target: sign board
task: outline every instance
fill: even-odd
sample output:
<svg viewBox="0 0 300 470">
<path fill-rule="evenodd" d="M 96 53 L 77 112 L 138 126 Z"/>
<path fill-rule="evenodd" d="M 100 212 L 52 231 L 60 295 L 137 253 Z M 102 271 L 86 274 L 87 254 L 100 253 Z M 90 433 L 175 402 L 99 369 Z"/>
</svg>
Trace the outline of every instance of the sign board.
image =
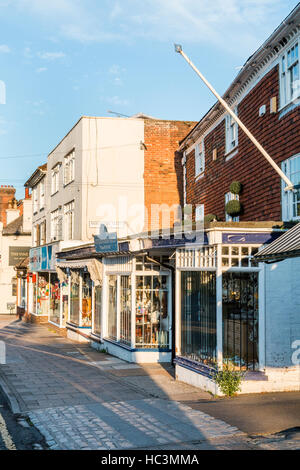
<svg viewBox="0 0 300 470">
<path fill-rule="evenodd" d="M 59 249 L 59 244 L 50 245 L 34 248 L 31 249 L 29 254 L 30 260 L 30 264 L 29 262 L 31 272 L 46 271 L 55 271 L 57 257 L 56 255 Z"/>
<path fill-rule="evenodd" d="M 11 246 L 10 248 L 9 246 L 9 266 L 14 266 L 18 265 L 21 261 L 28 257 L 29 255 L 30 248 L 28 247 Z"/>
<path fill-rule="evenodd" d="M 7 310 L 14 310 L 15 309 L 16 305 L 15 303 L 7 303 Z"/>
<path fill-rule="evenodd" d="M 94 241 L 96 253 L 118 252 L 118 243 L 117 234 L 116 232 L 110 233 L 107 230 L 107 228 L 103 223 L 100 227 L 99 234 L 94 236 Z"/>
</svg>

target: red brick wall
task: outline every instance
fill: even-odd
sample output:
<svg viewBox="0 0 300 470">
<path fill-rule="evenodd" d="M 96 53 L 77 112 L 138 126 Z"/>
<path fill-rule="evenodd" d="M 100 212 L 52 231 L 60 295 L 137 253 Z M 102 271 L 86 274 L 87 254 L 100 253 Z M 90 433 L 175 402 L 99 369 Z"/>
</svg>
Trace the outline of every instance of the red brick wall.
<svg viewBox="0 0 300 470">
<path fill-rule="evenodd" d="M 151 229 L 151 204 L 167 204 L 171 206 L 174 204 L 182 204 L 182 168 L 181 161 L 182 155 L 177 152 L 179 144 L 196 124 L 195 122 L 153 120 L 145 119 L 145 154 L 144 166 L 145 204 L 148 214 L 148 223 L 146 229 Z M 162 228 L 162 217 L 156 220 L 158 227 Z M 171 214 L 171 225 L 174 221 L 173 214 Z"/>
<path fill-rule="evenodd" d="M 4 226 L 6 226 L 6 209 L 8 209 L 8 206 L 9 202 L 13 200 L 15 196 L 16 190 L 16 189 L 11 186 L 1 186 L 0 189 L 0 222 L 3 222 Z"/>
<path fill-rule="evenodd" d="M 187 156 L 187 203 L 194 204 L 205 204 L 205 214 L 216 214 L 221 220 L 225 220 L 225 196 L 232 181 L 240 181 L 244 188 L 240 198 L 244 208 L 244 212 L 240 217 L 240 221 L 252 221 L 281 220 L 281 180 L 275 171 L 250 141 L 246 135 L 239 129 L 239 139 L 238 154 L 229 160 L 225 162 L 225 121 L 223 120 L 205 139 L 205 148 L 206 164 L 205 175 L 200 181 L 195 181 L 194 151 Z M 256 85 L 240 104 L 238 108 L 239 117 L 264 147 L 279 166 L 282 161 L 300 152 L 300 106 L 279 119 L 279 112 L 270 114 L 270 99 L 276 96 L 279 104 L 279 73 L 277 65 Z M 259 109 L 263 104 L 268 108 L 264 117 L 259 117 Z M 218 148 L 217 160 L 213 161 L 213 148 Z"/>
</svg>

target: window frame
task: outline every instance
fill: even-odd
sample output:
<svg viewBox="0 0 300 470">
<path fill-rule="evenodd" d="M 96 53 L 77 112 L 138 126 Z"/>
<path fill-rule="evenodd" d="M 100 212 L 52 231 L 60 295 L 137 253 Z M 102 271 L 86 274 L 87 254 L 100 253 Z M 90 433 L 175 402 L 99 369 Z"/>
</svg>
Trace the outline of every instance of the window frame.
<svg viewBox="0 0 300 470">
<path fill-rule="evenodd" d="M 300 216 L 294 216 L 293 214 L 294 210 L 294 206 L 297 205 L 297 194 L 291 191 L 285 191 L 285 184 L 283 180 L 281 183 L 281 205 L 282 221 L 296 221 L 300 220 Z M 291 180 L 295 184 L 296 184 L 294 176 L 299 172 L 299 183 L 300 181 L 300 171 L 291 172 L 291 164 L 294 160 L 299 159 L 299 168 L 300 166 L 300 153 L 295 155 L 294 155 L 287 159 L 282 162 L 281 165 L 282 170 Z M 300 190 L 299 193 L 298 200 L 300 205 Z"/>
<path fill-rule="evenodd" d="M 51 196 L 55 195 L 59 190 L 59 178 L 60 168 L 60 164 L 57 164 L 56 166 L 52 168 L 51 173 Z"/>
<path fill-rule="evenodd" d="M 237 123 L 230 114 L 227 114 L 225 118 L 225 149 L 226 155 L 227 155 L 234 151 L 238 148 L 239 142 L 239 127 Z M 234 109 L 235 114 L 238 116 L 238 107 L 237 105 Z M 236 139 L 232 140 L 232 131 L 236 132 L 235 133 L 235 138 Z"/>
<path fill-rule="evenodd" d="M 51 237 L 51 241 L 58 241 L 62 238 L 60 234 L 61 226 L 61 222 L 62 216 L 59 209 L 55 209 L 57 210 L 52 211 L 50 217 L 51 217 L 50 230 Z"/>
<path fill-rule="evenodd" d="M 64 205 L 64 224 L 65 234 L 64 239 L 67 240 L 74 240 L 74 228 L 75 208 L 75 201 L 73 200 L 68 203 Z M 71 215 L 71 238 L 70 235 L 70 229 L 69 225 L 70 217 Z"/>
<path fill-rule="evenodd" d="M 202 138 L 200 142 L 195 145 L 195 178 L 198 178 L 205 174 L 205 147 L 204 138 Z"/>
<path fill-rule="evenodd" d="M 64 180 L 64 186 L 66 186 L 71 183 L 75 180 L 75 149 L 72 150 L 72 151 L 67 154 L 64 158 L 64 176 L 63 174 Z"/>
<path fill-rule="evenodd" d="M 280 109 L 282 109 L 290 104 L 300 96 L 300 87 L 298 85 L 298 92 L 295 97 L 293 94 L 292 83 L 296 83 L 298 81 L 300 85 L 300 69 L 299 52 L 300 42 L 298 37 L 285 51 L 280 57 L 279 65 L 280 95 Z M 298 78 L 292 82 L 291 79 L 291 74 L 293 69 L 298 66 Z M 294 57 L 294 61 L 289 64 L 289 53 L 293 50 L 297 50 L 297 57 Z"/>
<path fill-rule="evenodd" d="M 239 201 L 240 199 L 238 194 L 235 194 L 230 191 L 226 193 L 225 192 L 225 209 L 226 207 L 227 203 L 231 201 L 231 200 L 235 200 Z M 228 214 L 227 215 L 226 208 L 225 210 L 225 221 L 228 222 L 239 222 L 239 216 L 237 216 L 233 217 Z"/>
</svg>

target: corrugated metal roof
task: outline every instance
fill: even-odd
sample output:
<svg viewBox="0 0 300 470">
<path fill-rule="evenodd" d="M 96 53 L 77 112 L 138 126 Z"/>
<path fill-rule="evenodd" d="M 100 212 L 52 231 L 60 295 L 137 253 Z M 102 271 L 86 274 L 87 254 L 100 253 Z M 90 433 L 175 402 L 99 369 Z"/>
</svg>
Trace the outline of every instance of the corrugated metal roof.
<svg viewBox="0 0 300 470">
<path fill-rule="evenodd" d="M 262 260 L 270 260 L 283 259 L 298 256 L 300 256 L 300 222 L 297 225 L 285 233 L 272 243 L 260 251 L 255 257 Z"/>
</svg>

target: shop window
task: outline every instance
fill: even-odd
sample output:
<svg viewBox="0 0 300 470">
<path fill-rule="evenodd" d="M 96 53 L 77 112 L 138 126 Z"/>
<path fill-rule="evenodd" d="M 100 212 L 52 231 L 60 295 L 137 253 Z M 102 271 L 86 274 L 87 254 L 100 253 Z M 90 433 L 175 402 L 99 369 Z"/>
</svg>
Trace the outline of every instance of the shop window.
<svg viewBox="0 0 300 470">
<path fill-rule="evenodd" d="M 98 285 L 99 286 L 96 286 L 94 291 L 95 293 L 95 301 L 94 314 L 94 318 L 93 333 L 99 336 L 101 335 L 101 323 L 102 303 L 102 287 Z"/>
<path fill-rule="evenodd" d="M 92 325 L 92 281 L 89 273 L 83 273 L 82 280 L 82 326 L 87 327 L 91 327 Z"/>
<path fill-rule="evenodd" d="M 258 273 L 249 273 L 237 272 L 231 273 L 227 272 L 222 275 L 223 289 L 223 359 L 238 369 L 249 370 L 256 370 L 258 367 Z"/>
<path fill-rule="evenodd" d="M 191 360 L 200 362 L 209 366 L 216 366 L 216 273 L 200 271 L 193 272 L 182 272 L 182 288 L 181 311 L 181 355 Z"/>
<path fill-rule="evenodd" d="M 286 184 L 282 181 L 282 219 L 285 221 L 300 220 L 300 189 L 293 191 L 285 191 Z M 300 155 L 296 155 L 286 160 L 282 163 L 282 169 L 283 171 L 291 181 L 294 185 L 300 185 Z"/>
<path fill-rule="evenodd" d="M 258 264 L 255 258 L 254 260 L 254 256 L 258 251 L 258 247 L 250 246 L 222 246 L 222 268 L 228 268 L 235 267 L 246 268 L 257 267 Z"/>
<path fill-rule="evenodd" d="M 131 310 L 132 312 L 131 303 L 131 280 L 130 276 L 120 276 L 120 342 L 130 345 L 131 343 Z"/>
<path fill-rule="evenodd" d="M 48 316 L 49 311 L 49 274 L 43 274 L 39 273 L 38 278 L 37 300 L 37 314 L 39 315 Z"/>
<path fill-rule="evenodd" d="M 62 306 L 62 323 L 64 327 L 68 318 L 68 309 L 69 289 L 69 283 L 67 279 L 66 281 L 62 282 L 61 281 L 61 286 Z"/>
<path fill-rule="evenodd" d="M 71 279 L 70 300 L 70 321 L 76 325 L 79 325 L 80 321 L 79 303 L 80 287 L 80 276 L 79 271 L 73 271 L 71 275 Z"/>
<path fill-rule="evenodd" d="M 108 337 L 116 341 L 117 339 L 117 276 L 113 275 L 109 277 L 109 281 L 108 279 L 109 287 L 109 298 L 108 319 Z"/>
<path fill-rule="evenodd" d="M 60 284 L 57 275 L 58 274 L 52 273 L 50 275 L 50 313 L 49 317 L 50 321 L 58 325 L 60 325 Z"/>
<path fill-rule="evenodd" d="M 153 348 L 157 347 L 164 348 L 169 348 L 169 326 L 168 303 L 168 295 L 167 276 L 152 276 L 136 276 L 136 346 L 140 348 Z"/>
</svg>

